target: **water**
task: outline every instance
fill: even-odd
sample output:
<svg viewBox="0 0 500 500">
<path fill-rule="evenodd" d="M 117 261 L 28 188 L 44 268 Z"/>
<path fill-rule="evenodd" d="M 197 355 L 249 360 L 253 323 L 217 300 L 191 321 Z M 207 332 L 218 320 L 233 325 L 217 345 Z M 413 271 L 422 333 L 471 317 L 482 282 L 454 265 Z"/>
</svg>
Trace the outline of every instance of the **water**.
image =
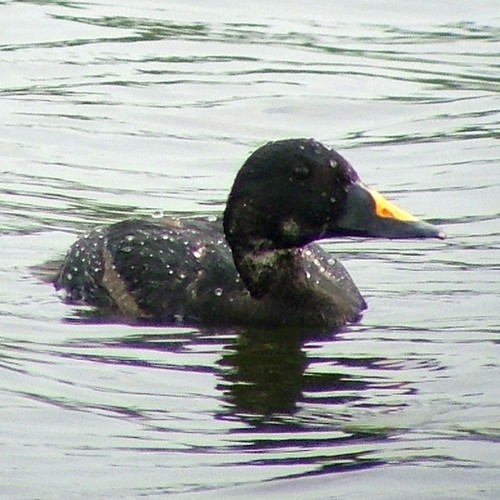
<svg viewBox="0 0 500 500">
<path fill-rule="evenodd" d="M 500 487 L 498 359 L 499 291 L 498 59 L 500 32 L 496 1 L 427 3 L 426 8 L 398 0 L 383 3 L 315 2 L 315 8 L 288 2 L 252 2 L 251 10 L 231 2 L 97 2 L 0 1 L 0 141 L 2 182 L 0 186 L 0 421 L 2 425 L 0 495 L 17 498 L 161 496 L 168 493 L 197 498 L 401 498 L 496 498 Z M 63 305 L 53 289 L 34 278 L 30 267 L 62 255 L 78 234 L 91 226 L 129 216 L 160 213 L 211 214 L 222 209 L 235 172 L 252 149 L 270 139 L 311 135 L 341 151 L 356 167 L 364 179 L 412 212 L 442 226 L 450 236 L 445 242 L 329 241 L 324 246 L 344 261 L 370 305 L 362 322 L 335 335 L 304 342 L 272 332 L 220 331 L 128 326 L 113 321 L 96 323 L 86 308 Z"/>
</svg>

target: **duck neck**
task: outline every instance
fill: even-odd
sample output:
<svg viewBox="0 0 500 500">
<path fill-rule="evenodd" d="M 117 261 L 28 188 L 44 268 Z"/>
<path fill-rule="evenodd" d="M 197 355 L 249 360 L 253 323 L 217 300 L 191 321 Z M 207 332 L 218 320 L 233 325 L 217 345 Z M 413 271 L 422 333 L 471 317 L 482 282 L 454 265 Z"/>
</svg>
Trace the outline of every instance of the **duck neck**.
<svg viewBox="0 0 500 500">
<path fill-rule="evenodd" d="M 280 249 L 254 249 L 246 250 L 235 248 L 232 253 L 236 267 L 252 296 L 257 299 L 274 295 L 285 296 L 297 290 L 304 290 L 308 284 L 302 260 L 302 248 Z"/>
</svg>

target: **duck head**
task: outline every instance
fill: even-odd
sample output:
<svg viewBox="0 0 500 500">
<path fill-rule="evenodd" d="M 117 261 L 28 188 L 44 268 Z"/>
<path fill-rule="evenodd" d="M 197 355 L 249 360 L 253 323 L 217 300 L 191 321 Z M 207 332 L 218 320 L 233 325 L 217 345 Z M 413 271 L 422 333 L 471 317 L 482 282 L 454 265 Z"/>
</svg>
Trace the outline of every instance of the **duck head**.
<svg viewBox="0 0 500 500">
<path fill-rule="evenodd" d="M 445 233 L 433 225 L 422 221 L 385 199 L 382 195 L 366 186 L 348 161 L 338 153 L 311 139 L 288 139 L 269 143 L 256 150 L 246 161 L 237 175 L 230 193 L 224 216 L 224 232 L 233 252 L 264 251 L 297 248 L 319 239 L 341 236 L 355 236 L 385 238 L 446 238 Z"/>
</svg>

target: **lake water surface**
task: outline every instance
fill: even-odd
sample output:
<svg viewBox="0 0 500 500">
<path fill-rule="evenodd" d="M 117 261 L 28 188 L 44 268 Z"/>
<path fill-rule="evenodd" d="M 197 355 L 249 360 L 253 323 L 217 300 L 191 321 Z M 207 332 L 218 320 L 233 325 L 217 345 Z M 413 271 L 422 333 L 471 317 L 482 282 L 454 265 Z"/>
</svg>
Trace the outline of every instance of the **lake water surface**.
<svg viewBox="0 0 500 500">
<path fill-rule="evenodd" d="M 228 1 L 24 1 L 0 1 L 0 417 L 0 496 L 7 498 L 121 498 L 175 496 L 182 498 L 498 498 L 500 490 L 499 406 L 500 252 L 499 89 L 500 17 L 497 1 L 388 2 L 251 2 L 248 7 Z M 288 137 L 314 137 L 344 153 L 366 181 L 410 211 L 442 227 L 450 237 L 445 241 L 384 241 L 351 239 L 325 242 L 324 247 L 343 260 L 370 305 L 361 323 L 304 343 L 287 332 L 209 331 L 186 328 L 134 326 L 94 320 L 89 309 L 63 304 L 54 289 L 38 280 L 31 267 L 61 256 L 80 233 L 97 224 L 156 213 L 205 214 L 222 211 L 233 177 L 248 154 L 265 141 Z"/>
</svg>

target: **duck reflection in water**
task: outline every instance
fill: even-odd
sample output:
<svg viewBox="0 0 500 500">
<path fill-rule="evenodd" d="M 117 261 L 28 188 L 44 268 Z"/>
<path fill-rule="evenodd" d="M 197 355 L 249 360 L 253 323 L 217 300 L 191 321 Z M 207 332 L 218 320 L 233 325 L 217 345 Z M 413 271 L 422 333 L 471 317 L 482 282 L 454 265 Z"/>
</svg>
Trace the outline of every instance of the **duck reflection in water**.
<svg viewBox="0 0 500 500">
<path fill-rule="evenodd" d="M 371 356 L 354 357 L 344 356 L 328 358 L 315 358 L 312 353 L 305 354 L 304 345 L 308 342 L 335 342 L 335 333 L 312 335 L 301 330 L 287 328 L 268 330 L 245 330 L 238 334 L 233 343 L 225 346 L 224 353 L 218 363 L 222 370 L 222 380 L 218 387 L 223 392 L 224 398 L 228 405 L 226 413 L 236 415 L 255 424 L 259 422 L 263 423 L 278 415 L 293 415 L 298 411 L 299 407 L 311 403 L 330 408 L 324 411 L 333 417 L 332 404 L 345 415 L 346 405 L 359 403 L 367 398 L 366 391 L 377 386 L 382 390 L 391 390 L 404 393 L 412 393 L 406 382 L 396 386 L 378 375 L 376 381 L 367 374 L 375 370 L 380 374 L 380 366 L 388 365 L 388 360 Z M 325 371 L 307 373 L 307 369 L 326 362 L 332 367 Z M 353 366 L 360 374 L 355 376 L 351 373 Z M 396 410 L 401 407 L 397 404 L 391 406 L 391 410 Z"/>
<path fill-rule="evenodd" d="M 308 364 L 307 358 L 302 348 L 303 337 L 300 332 L 292 329 L 285 331 L 275 329 L 271 330 L 244 331 L 237 336 L 233 344 L 226 346 L 226 351 L 218 363 L 223 367 L 222 375 L 225 381 L 219 385 L 219 389 L 223 390 L 232 412 L 266 418 L 276 413 L 293 413 L 303 389 L 303 376 Z"/>
</svg>

